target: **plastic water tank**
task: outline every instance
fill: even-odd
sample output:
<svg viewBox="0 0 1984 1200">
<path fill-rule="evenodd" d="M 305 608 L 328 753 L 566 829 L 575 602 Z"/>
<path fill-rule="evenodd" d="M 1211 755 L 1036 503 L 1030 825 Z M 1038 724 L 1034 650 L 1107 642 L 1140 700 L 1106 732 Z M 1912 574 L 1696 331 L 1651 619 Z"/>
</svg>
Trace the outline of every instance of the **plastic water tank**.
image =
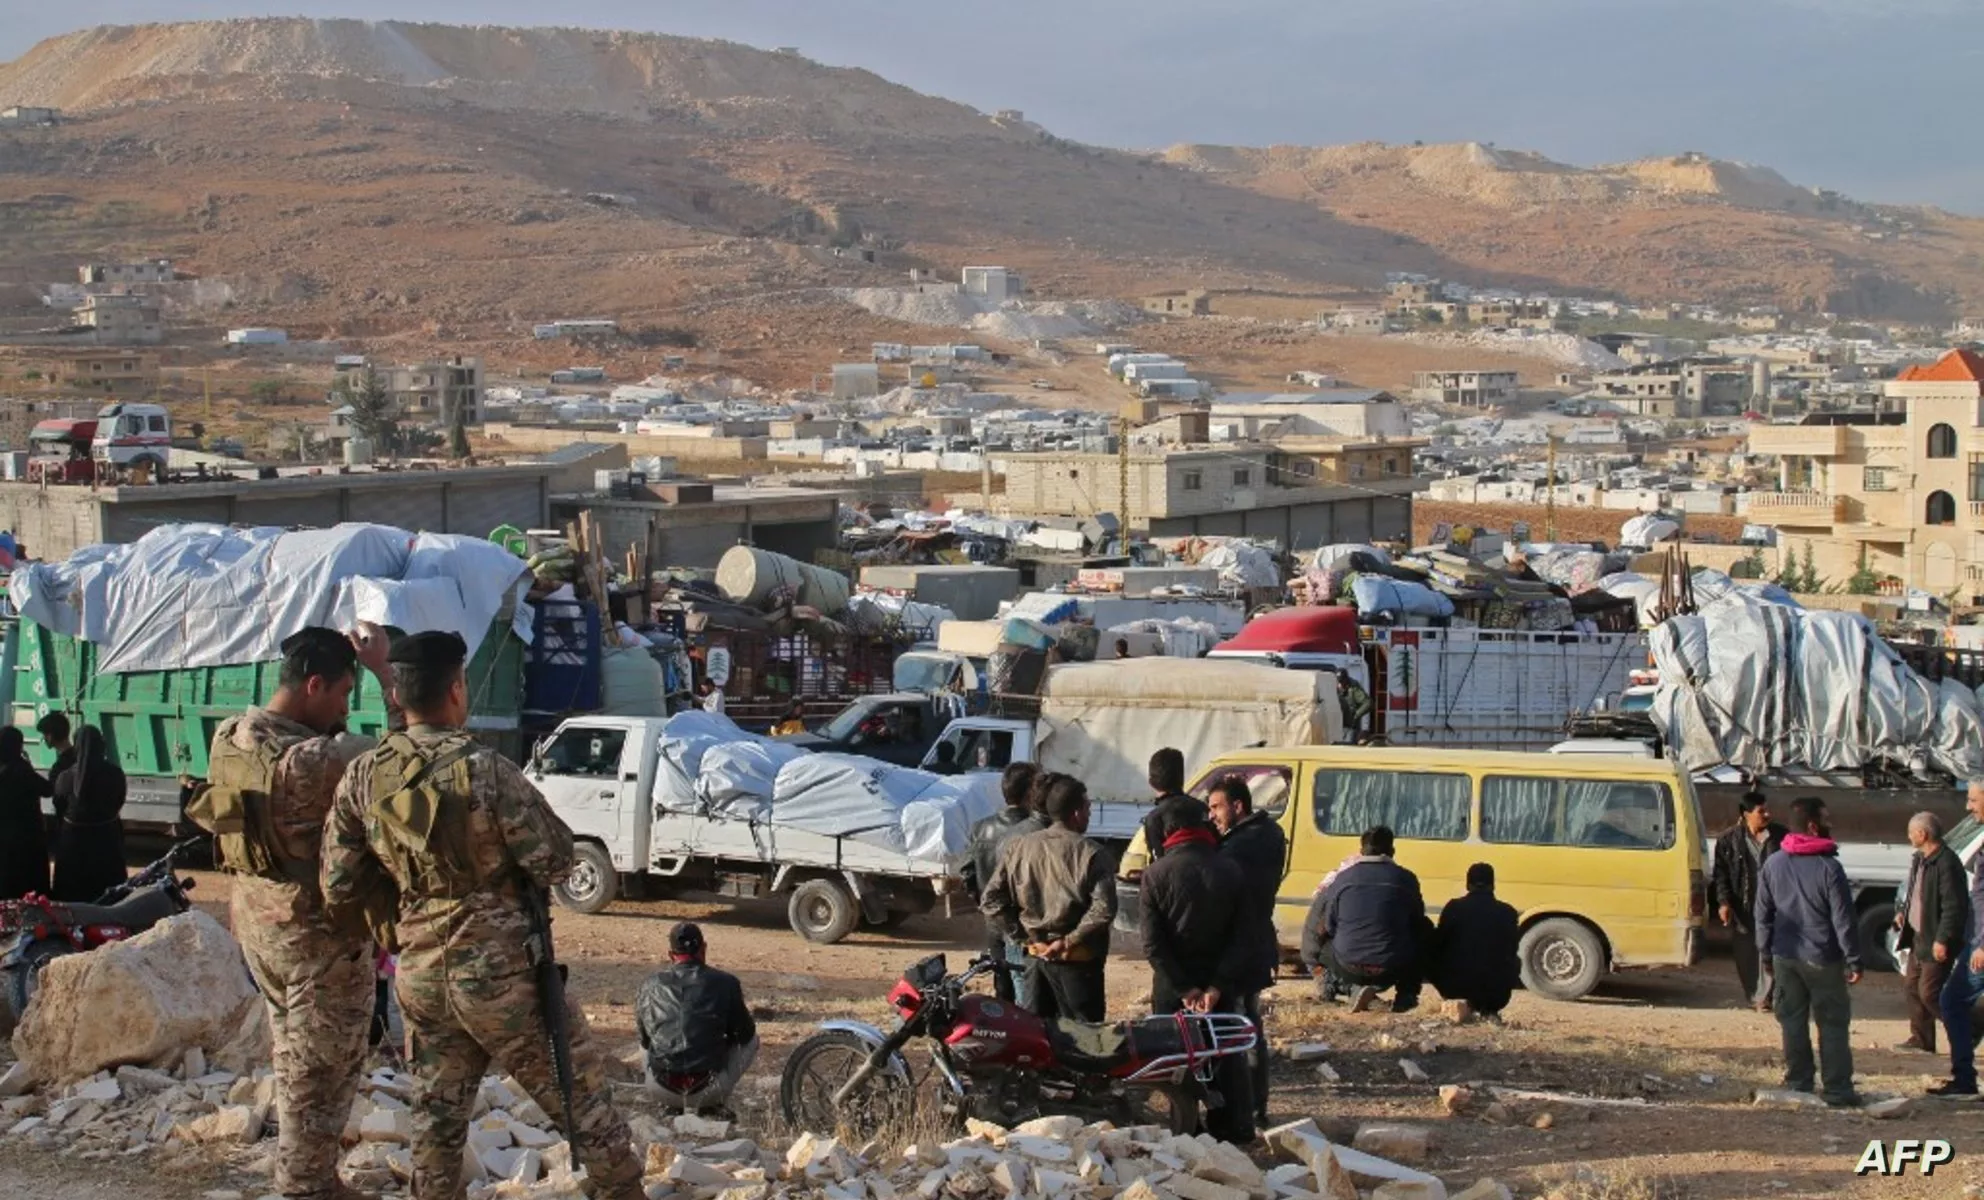
<svg viewBox="0 0 1984 1200">
<path fill-rule="evenodd" d="M 601 666 L 602 704 L 601 713 L 606 715 L 659 717 L 667 715 L 667 693 L 662 666 L 643 646 L 625 646 L 605 649 Z"/>
<path fill-rule="evenodd" d="M 346 439 L 344 447 L 344 465 L 353 466 L 371 464 L 374 456 L 372 444 L 368 438 L 355 435 Z"/>
<path fill-rule="evenodd" d="M 733 601 L 765 610 L 791 603 L 812 607 L 830 615 L 846 610 L 851 594 L 850 580 L 838 572 L 755 547 L 736 546 L 726 551 L 718 563 L 715 582 L 724 595 Z"/>
</svg>

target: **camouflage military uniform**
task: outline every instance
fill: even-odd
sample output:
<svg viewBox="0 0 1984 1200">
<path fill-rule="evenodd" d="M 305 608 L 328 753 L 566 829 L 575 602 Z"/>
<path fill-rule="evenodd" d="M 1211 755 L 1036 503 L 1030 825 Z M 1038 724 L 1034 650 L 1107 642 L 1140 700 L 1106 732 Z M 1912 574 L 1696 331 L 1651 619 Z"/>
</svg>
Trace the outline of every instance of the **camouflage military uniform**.
<svg viewBox="0 0 1984 1200">
<path fill-rule="evenodd" d="M 363 1069 L 374 998 L 372 946 L 368 937 L 332 925 L 314 880 L 326 817 L 347 764 L 371 744 L 369 739 L 324 735 L 266 709 L 250 708 L 244 715 L 228 719 L 217 729 L 210 758 L 227 754 L 252 755 L 260 745 L 278 751 L 268 797 L 273 848 L 303 868 L 296 873 L 311 882 L 236 874 L 232 878 L 231 924 L 268 1009 L 273 1036 L 278 1138 L 275 1184 L 285 1198 L 338 1196 L 337 1167 L 340 1139 Z"/>
<path fill-rule="evenodd" d="M 414 1200 L 461 1200 L 463 1153 L 474 1096 L 492 1061 L 509 1071 L 544 1111 L 558 1119 L 600 1197 L 642 1200 L 641 1166 L 632 1155 L 628 1127 L 612 1104 L 605 1064 L 581 1035 L 573 1046 L 575 1121 L 565 1117 L 526 942 L 530 934 L 521 901 L 523 887 L 549 887 L 569 872 L 575 851 L 571 834 L 517 767 L 487 748 L 475 748 L 442 778 L 453 778 L 437 806 L 440 822 L 457 821 L 446 851 L 411 853 L 379 812 L 390 753 L 414 752 L 438 764 L 466 734 L 418 725 L 354 762 L 339 788 L 323 844 L 323 884 L 326 901 L 335 913 L 354 907 L 381 889 L 398 889 L 396 992 L 407 1025 L 416 1084 L 412 1135 Z M 461 856 L 453 874 L 477 880 L 472 888 L 437 882 L 438 860 L 446 852 Z"/>
</svg>

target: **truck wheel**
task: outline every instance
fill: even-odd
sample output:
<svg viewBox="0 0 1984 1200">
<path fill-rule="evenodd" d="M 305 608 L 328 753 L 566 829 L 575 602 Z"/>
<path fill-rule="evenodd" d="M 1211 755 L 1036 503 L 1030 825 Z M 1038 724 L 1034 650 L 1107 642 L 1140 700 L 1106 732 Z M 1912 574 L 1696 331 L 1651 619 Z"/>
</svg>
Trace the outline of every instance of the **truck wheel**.
<svg viewBox="0 0 1984 1200">
<path fill-rule="evenodd" d="M 1893 973 L 1899 970 L 1898 953 L 1898 932 L 1893 926 L 1895 907 L 1890 901 L 1870 904 L 1858 917 L 1858 927 L 1867 969 Z"/>
<path fill-rule="evenodd" d="M 561 906 L 583 914 L 602 912 L 618 895 L 618 873 L 605 849 L 594 842 L 579 842 L 576 846 L 575 860 L 570 874 L 555 890 Z"/>
<path fill-rule="evenodd" d="M 860 921 L 861 911 L 859 903 L 842 883 L 831 879 L 813 879 L 800 884 L 794 891 L 789 901 L 788 918 L 793 930 L 808 941 L 824 944 L 838 943 L 854 931 Z"/>
<path fill-rule="evenodd" d="M 1530 992 L 1552 999 L 1569 1001 L 1578 999 L 1592 991 L 1608 969 L 1607 957 L 1600 939 L 1589 927 L 1569 918 L 1554 918 L 1538 922 L 1523 935 L 1519 949 L 1522 984 Z"/>
</svg>

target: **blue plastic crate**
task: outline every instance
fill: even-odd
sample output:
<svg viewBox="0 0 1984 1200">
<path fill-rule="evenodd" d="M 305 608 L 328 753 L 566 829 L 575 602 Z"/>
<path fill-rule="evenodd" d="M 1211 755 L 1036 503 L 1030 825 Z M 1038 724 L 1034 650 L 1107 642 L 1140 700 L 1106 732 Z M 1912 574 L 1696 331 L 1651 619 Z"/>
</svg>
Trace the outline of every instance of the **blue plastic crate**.
<svg viewBox="0 0 1984 1200">
<path fill-rule="evenodd" d="M 524 711 L 535 714 L 557 714 L 598 710 L 602 703 L 601 620 L 597 606 L 586 602 L 538 603 L 534 621 L 534 641 L 528 651 L 524 669 Z"/>
</svg>

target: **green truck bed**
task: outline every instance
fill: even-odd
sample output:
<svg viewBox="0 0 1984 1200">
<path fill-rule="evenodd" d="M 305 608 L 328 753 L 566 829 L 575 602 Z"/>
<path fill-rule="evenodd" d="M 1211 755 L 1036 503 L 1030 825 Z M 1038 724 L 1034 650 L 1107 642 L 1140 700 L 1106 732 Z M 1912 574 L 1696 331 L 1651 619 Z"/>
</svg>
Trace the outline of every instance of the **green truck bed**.
<svg viewBox="0 0 1984 1200">
<path fill-rule="evenodd" d="M 128 776 L 126 825 L 167 826 L 180 820 L 180 776 L 204 777 L 213 733 L 225 719 L 274 696 L 280 664 L 275 662 L 104 675 L 95 670 L 99 646 L 16 619 L 7 623 L 0 649 L 0 688 L 11 722 L 24 733 L 31 762 L 45 772 L 55 759 L 34 728 L 49 712 L 66 712 L 74 724 L 92 724 L 102 731 L 112 755 Z M 493 626 L 468 667 L 472 727 L 510 754 L 521 753 L 520 711 L 525 646 L 504 621 Z M 353 732 L 377 737 L 388 719 L 377 682 L 363 671 L 351 698 L 349 726 Z"/>
</svg>

